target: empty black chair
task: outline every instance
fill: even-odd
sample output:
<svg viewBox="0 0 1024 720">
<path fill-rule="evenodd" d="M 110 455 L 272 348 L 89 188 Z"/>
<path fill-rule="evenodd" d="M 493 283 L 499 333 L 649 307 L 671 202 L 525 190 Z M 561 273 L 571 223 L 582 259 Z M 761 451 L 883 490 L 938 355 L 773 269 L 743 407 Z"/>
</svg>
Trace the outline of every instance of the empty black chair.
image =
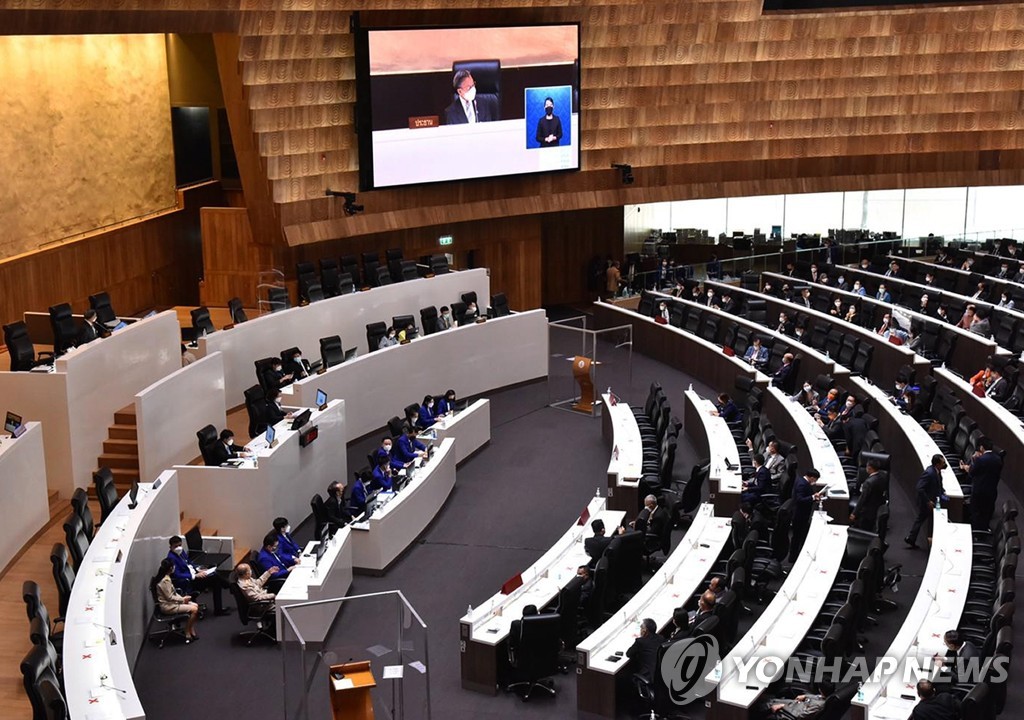
<svg viewBox="0 0 1024 720">
<path fill-rule="evenodd" d="M 244 392 L 245 407 L 248 415 L 248 434 L 250 438 L 254 438 L 266 431 L 268 424 L 266 416 L 266 396 L 262 385 L 257 384 L 247 388 Z"/>
<path fill-rule="evenodd" d="M 320 349 L 320 354 L 323 368 L 326 369 L 344 363 L 344 352 L 340 336 L 335 335 L 322 338 L 319 339 Z"/>
<path fill-rule="evenodd" d="M 86 491 L 82 488 L 76 488 L 70 501 L 73 512 L 82 520 L 83 530 L 88 538 L 93 538 L 95 527 L 93 516 L 88 503 L 88 496 Z"/>
<path fill-rule="evenodd" d="M 276 312 L 290 308 L 290 301 L 287 288 L 273 287 L 268 289 L 268 303 L 272 312 Z"/>
<path fill-rule="evenodd" d="M 77 337 L 77 331 L 70 304 L 65 303 L 49 307 L 50 320 L 54 342 L 53 346 L 55 355 L 62 355 L 75 345 Z"/>
<path fill-rule="evenodd" d="M 100 324 L 109 328 L 113 327 L 118 323 L 118 319 L 112 307 L 109 295 L 106 291 L 89 296 L 90 308 L 96 312 L 96 321 Z"/>
<path fill-rule="evenodd" d="M 53 645 L 57 654 L 62 654 L 63 632 L 56 632 L 57 626 L 65 623 L 63 617 L 52 620 L 45 604 L 42 599 L 39 585 L 34 581 L 28 580 L 23 582 L 22 593 L 29 622 L 38 621 L 43 627 L 37 630 L 33 629 L 33 634 L 42 634 L 45 640 Z M 38 644 L 34 638 L 33 643 Z"/>
<path fill-rule="evenodd" d="M 114 483 L 112 471 L 106 467 L 102 467 L 93 473 L 93 478 L 96 495 L 100 505 L 101 511 L 100 525 L 105 522 L 117 504 L 119 500 L 116 487 Z"/>
<path fill-rule="evenodd" d="M 555 676 L 559 668 L 559 651 L 561 647 L 561 619 L 557 613 L 551 613 L 524 617 L 513 622 L 509 638 L 509 661 L 517 681 L 507 686 L 506 691 L 522 691 L 523 700 L 527 701 L 535 690 L 540 689 L 553 696 L 556 692 L 553 683 L 546 683 L 542 680 Z"/>
<path fill-rule="evenodd" d="M 317 282 L 317 277 L 314 264 L 310 262 L 300 262 L 296 264 L 296 273 L 298 294 L 300 302 L 310 302 L 309 295 L 309 288 L 313 283 Z"/>
<path fill-rule="evenodd" d="M 305 299 L 307 303 L 317 302 L 326 299 L 320 283 L 316 282 L 312 282 L 307 285 Z"/>
<path fill-rule="evenodd" d="M 431 274 L 436 275 L 445 274 L 450 272 L 450 269 L 447 256 L 443 254 L 439 254 L 430 256 L 429 263 Z"/>
<path fill-rule="evenodd" d="M 63 621 L 67 614 L 72 588 L 75 581 L 76 575 L 73 569 L 68 563 L 68 555 L 66 547 L 60 543 L 55 543 L 51 549 L 50 558 L 54 580 L 58 592 L 60 616 L 56 620 Z"/>
<path fill-rule="evenodd" d="M 405 422 L 403 419 L 397 416 L 393 416 L 388 422 L 387 424 L 390 435 L 394 438 L 399 436 L 404 432 Z"/>
<path fill-rule="evenodd" d="M 403 260 L 403 252 L 401 248 L 391 248 L 385 250 L 385 257 L 388 262 L 399 261 Z"/>
<path fill-rule="evenodd" d="M 466 303 L 460 301 L 451 303 L 451 313 L 456 325 L 461 325 L 465 323 L 465 317 L 467 308 Z"/>
<path fill-rule="evenodd" d="M 319 540 L 324 537 L 324 532 L 328 526 L 328 519 L 324 501 L 321 495 L 318 493 L 313 495 L 310 501 L 311 510 L 314 520 L 314 539 Z"/>
<path fill-rule="evenodd" d="M 378 266 L 376 269 L 376 286 L 379 287 L 392 284 L 393 281 L 389 269 L 383 266 Z"/>
<path fill-rule="evenodd" d="M 417 279 L 419 276 L 419 271 L 417 265 L 414 261 L 408 261 L 404 260 L 400 262 L 399 278 L 395 281 L 407 281 Z"/>
<path fill-rule="evenodd" d="M 504 293 L 499 293 L 491 296 L 490 308 L 487 314 L 491 317 L 503 317 L 509 315 L 510 311 L 507 299 Z"/>
<path fill-rule="evenodd" d="M 387 276 L 390 283 L 390 275 L 386 266 L 381 266 L 377 259 L 367 260 L 364 256 L 363 267 L 363 276 L 365 285 L 372 287 L 379 286 L 381 274 L 377 271 L 383 269 L 383 274 Z"/>
<path fill-rule="evenodd" d="M 37 355 L 28 333 L 26 324 L 22 320 L 3 326 L 5 343 L 10 359 L 10 371 L 29 371 L 38 366 L 52 363 L 53 353 L 43 352 Z"/>
<path fill-rule="evenodd" d="M 320 270 L 320 277 L 322 289 L 325 297 L 329 298 L 337 296 L 341 294 L 340 285 L 340 271 L 338 261 L 333 258 L 323 258 L 319 260 Z"/>
<path fill-rule="evenodd" d="M 343 273 L 339 275 L 338 283 L 340 295 L 353 294 L 356 290 L 356 283 L 352 275 L 348 273 Z"/>
<path fill-rule="evenodd" d="M 210 453 L 210 449 L 213 443 L 218 441 L 218 434 L 216 429 L 212 424 L 204 427 L 197 432 L 197 440 L 201 455 L 205 465 L 217 465 Z"/>
<path fill-rule="evenodd" d="M 34 645 L 21 663 L 21 671 L 23 675 L 23 684 L 32 706 L 33 712 L 32 716 L 33 720 L 48 720 L 47 708 L 40 691 L 42 686 L 49 683 L 56 687 L 60 687 L 57 675 L 57 669 L 52 665 L 47 648 L 41 645 Z"/>
<path fill-rule="evenodd" d="M 420 310 L 421 327 L 424 335 L 429 335 L 438 331 L 438 312 L 436 306 L 429 306 Z"/>
<path fill-rule="evenodd" d="M 342 275 L 348 274 L 355 286 L 359 286 L 361 282 L 360 272 L 358 258 L 354 255 L 345 255 L 340 258 L 340 271 Z"/>
<path fill-rule="evenodd" d="M 365 251 L 361 253 L 361 258 L 364 269 L 368 263 L 375 263 L 379 264 L 379 253 L 375 251 Z"/>
<path fill-rule="evenodd" d="M 84 523 L 78 515 L 72 512 L 66 520 L 63 526 L 65 534 L 65 542 L 70 552 L 76 573 L 81 571 L 81 567 L 91 542 L 91 538 L 85 534 Z"/>
<path fill-rule="evenodd" d="M 206 306 L 201 306 L 190 311 L 192 326 L 196 338 L 215 332 L 215 328 L 212 322 L 209 310 Z"/>
<path fill-rule="evenodd" d="M 228 301 L 228 308 L 231 318 L 232 324 L 237 325 L 246 322 L 248 318 L 243 308 L 243 304 L 240 298 L 234 297 Z"/>
<path fill-rule="evenodd" d="M 369 353 L 379 349 L 380 339 L 384 337 L 387 333 L 387 326 L 385 322 L 366 323 L 366 335 Z"/>
</svg>

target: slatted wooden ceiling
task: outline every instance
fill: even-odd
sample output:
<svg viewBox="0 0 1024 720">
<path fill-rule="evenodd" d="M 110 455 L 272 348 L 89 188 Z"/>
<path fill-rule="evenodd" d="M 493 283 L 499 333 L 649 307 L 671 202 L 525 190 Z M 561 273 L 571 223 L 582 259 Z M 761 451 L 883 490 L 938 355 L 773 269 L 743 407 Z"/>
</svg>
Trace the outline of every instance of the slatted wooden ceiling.
<svg viewBox="0 0 1024 720">
<path fill-rule="evenodd" d="M 762 15 L 760 0 L 700 0 L 681 2 L 611 0 L 583 5 L 533 0 L 528 8 L 509 8 L 499 0 L 468 2 L 363 0 L 358 10 L 427 22 L 490 20 L 580 20 L 582 24 L 583 171 L 577 174 L 466 183 L 360 194 L 366 213 L 345 219 L 335 201 L 324 197 L 325 188 L 356 189 L 358 159 L 352 123 L 355 97 L 353 40 L 348 28 L 352 3 L 317 0 L 242 0 L 238 19 L 241 71 L 257 145 L 290 244 L 444 223 L 690 197 L 884 187 L 1024 183 L 1024 6 L 1016 4 L 824 13 Z M 202 18 L 202 7 L 214 11 L 215 0 L 108 0 L 109 14 L 137 12 L 136 8 L 180 10 Z M 621 187 L 612 162 L 631 162 L 637 179 L 635 186 Z M 101 0 L 41 0 L 52 8 L 92 6 Z M 0 9 L 25 5 L 17 0 L 0 0 Z"/>
</svg>

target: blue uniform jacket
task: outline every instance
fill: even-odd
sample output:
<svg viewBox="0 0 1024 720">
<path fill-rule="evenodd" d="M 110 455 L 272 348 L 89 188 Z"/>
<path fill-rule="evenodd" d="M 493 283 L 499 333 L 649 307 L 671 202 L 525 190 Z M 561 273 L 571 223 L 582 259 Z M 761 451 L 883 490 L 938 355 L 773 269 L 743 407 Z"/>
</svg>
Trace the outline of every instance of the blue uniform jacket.
<svg viewBox="0 0 1024 720">
<path fill-rule="evenodd" d="M 287 578 L 289 571 L 285 558 L 281 554 L 280 547 L 276 554 L 270 553 L 266 548 L 262 548 L 258 554 L 257 559 L 258 563 L 263 567 L 264 571 L 268 570 L 273 567 L 277 567 L 278 571 L 271 577 L 278 578 Z"/>
<path fill-rule="evenodd" d="M 422 451 L 427 448 L 423 443 L 407 434 L 403 434 L 398 438 L 397 443 L 393 448 L 393 453 L 401 462 L 405 463 L 414 460 L 416 456 L 415 451 L 418 450 Z"/>
</svg>

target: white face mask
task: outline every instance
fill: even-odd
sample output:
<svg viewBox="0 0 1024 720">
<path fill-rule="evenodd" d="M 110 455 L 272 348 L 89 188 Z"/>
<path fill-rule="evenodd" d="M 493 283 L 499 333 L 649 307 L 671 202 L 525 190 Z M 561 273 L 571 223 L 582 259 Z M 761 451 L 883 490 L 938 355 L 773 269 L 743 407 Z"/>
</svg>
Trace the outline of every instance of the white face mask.
<svg viewBox="0 0 1024 720">
<path fill-rule="evenodd" d="M 427 408 L 429 409 L 433 408 L 434 404 L 432 401 L 427 403 Z"/>
<path fill-rule="evenodd" d="M 178 546 L 172 549 L 174 553 L 179 555 L 183 554 L 184 550 L 183 546 Z"/>
<path fill-rule="evenodd" d="M 803 390 L 806 392 L 810 392 L 811 390 L 812 389 L 810 385 L 804 385 Z"/>
<path fill-rule="evenodd" d="M 292 526 L 288 525 L 284 527 L 283 532 L 286 534 L 290 534 L 291 530 L 291 527 Z"/>
<path fill-rule="evenodd" d="M 476 96 L 476 89 L 475 85 L 463 92 L 463 99 L 467 102 L 471 103 L 475 100 Z"/>
<path fill-rule="evenodd" d="M 391 444 L 385 444 L 384 446 L 383 444 L 383 449 L 386 453 L 390 453 L 392 448 Z"/>
<path fill-rule="evenodd" d="M 294 358 L 294 362 L 300 362 L 302 361 L 302 357 L 301 356 L 297 356 Z"/>
</svg>

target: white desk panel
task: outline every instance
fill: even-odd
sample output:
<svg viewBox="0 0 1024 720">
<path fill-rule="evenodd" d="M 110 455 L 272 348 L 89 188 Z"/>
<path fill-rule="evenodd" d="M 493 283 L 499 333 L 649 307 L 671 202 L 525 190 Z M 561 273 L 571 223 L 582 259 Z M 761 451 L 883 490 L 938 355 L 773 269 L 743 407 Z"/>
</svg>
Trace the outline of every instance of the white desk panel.
<svg viewBox="0 0 1024 720">
<path fill-rule="evenodd" d="M 718 492 L 739 496 L 742 491 L 742 478 L 739 451 L 728 425 L 724 419 L 717 415 L 714 403 L 702 397 L 691 388 L 683 393 L 687 404 L 694 412 L 685 414 L 688 422 L 691 417 L 700 423 L 702 436 L 707 438 L 708 454 L 712 462 L 709 477 L 710 481 L 717 482 Z"/>
<path fill-rule="evenodd" d="M 490 442 L 491 436 L 490 408 L 489 400 L 483 398 L 477 400 L 463 411 L 456 413 L 454 417 L 441 419 L 421 436 L 421 440 L 429 439 L 438 443 L 448 437 L 455 439 L 456 464 L 460 464 L 484 445 Z"/>
<path fill-rule="evenodd" d="M 432 458 L 415 471 L 413 478 L 403 490 L 395 494 L 382 506 L 378 506 L 367 522 L 352 523 L 353 564 L 355 568 L 382 572 L 413 542 L 432 521 L 447 499 L 455 485 L 456 471 L 454 441 L 450 438 L 438 444 Z M 383 492 L 378 498 L 378 503 L 386 497 Z"/>
<path fill-rule="evenodd" d="M 417 339 L 405 345 L 394 346 L 365 355 L 293 384 L 296 405 L 313 406 L 317 389 L 323 389 L 330 398 L 345 398 L 348 421 L 348 438 L 355 439 L 381 428 L 390 416 L 412 402 L 421 400 L 425 394 L 439 392 L 452 388 L 462 397 L 469 397 L 507 386 L 547 376 L 548 369 L 548 331 L 546 315 L 543 310 L 534 310 L 457 328 Z"/>
<path fill-rule="evenodd" d="M 839 525 L 829 525 L 827 515 L 815 511 L 803 549 L 780 590 L 750 630 L 738 641 L 730 652 L 708 676 L 708 680 L 718 685 L 718 702 L 748 709 L 769 685 L 757 679 L 752 670 L 750 677 L 740 678 L 737 666 L 738 661 L 748 661 L 754 658 L 789 658 L 802 640 L 815 620 L 839 570 L 846 546 L 848 527 Z M 780 672 L 784 669 L 771 665 Z"/>
<path fill-rule="evenodd" d="M 944 656 L 947 649 L 941 638 L 945 632 L 958 626 L 967 597 L 972 567 L 972 532 L 969 524 L 950 522 L 945 510 L 935 510 L 934 515 L 934 533 L 928 561 L 919 590 L 900 630 L 883 656 L 899 662 L 895 668 L 875 681 L 864 683 L 864 701 L 854 700 L 854 705 L 866 709 L 865 717 L 881 720 L 894 717 L 894 712 L 904 712 L 899 718 L 906 718 L 917 703 L 916 682 L 928 674 L 917 675 L 912 668 L 907 672 L 908 661 L 916 661 L 916 668 L 929 668 L 929 659 L 937 654 Z"/>
<path fill-rule="evenodd" d="M 590 523 L 601 518 L 609 532 L 623 523 L 625 512 L 606 509 L 606 498 L 594 497 L 587 508 L 589 519 L 581 525 L 576 522 L 531 566 L 520 574 L 523 584 L 507 596 L 500 591 L 459 620 L 461 625 L 469 626 L 469 637 L 472 641 L 495 646 L 507 637 L 513 620 L 520 619 L 524 608 L 532 604 L 540 609 L 556 598 L 560 590 L 574 578 L 579 567 L 588 563 L 590 559 L 584 548 L 584 541 L 594 535 Z"/>
<path fill-rule="evenodd" d="M 277 446 L 268 449 L 262 435 L 248 445 L 258 455 L 237 468 L 188 465 L 176 466 L 180 486 L 181 506 L 187 516 L 202 518 L 204 525 L 235 537 L 248 547 L 259 548 L 275 516 L 286 516 L 295 524 L 310 514 L 309 500 L 315 492 L 325 496 L 328 485 L 335 480 L 347 479 L 345 447 L 348 439 L 346 428 L 346 403 L 334 399 L 324 411 L 313 411 L 309 424 L 319 426 L 319 437 L 305 449 L 299 446 L 299 431 L 289 430 L 291 419 L 277 424 Z"/>
<path fill-rule="evenodd" d="M 613 398 L 605 392 L 601 397 L 602 401 L 602 412 L 610 422 L 611 432 L 612 452 L 607 472 L 610 478 L 615 477 L 617 486 L 637 488 L 642 474 L 643 450 L 642 438 L 636 418 L 628 404 Z"/>
<path fill-rule="evenodd" d="M 139 720 L 145 717 L 132 676 L 139 652 L 144 642 L 153 607 L 148 582 L 167 553 L 167 538 L 180 532 L 177 485 L 174 471 L 168 471 L 160 476 L 161 486 L 155 491 L 150 484 L 141 485 L 137 508 L 129 509 L 127 500 L 120 502 L 111 516 L 97 531 L 72 590 L 64 636 L 64 668 L 65 693 L 71 720 L 86 720 L 93 718 Z M 104 625 L 113 629 L 118 644 L 112 644 Z"/>
<path fill-rule="evenodd" d="M 316 542 L 308 543 L 303 552 L 300 563 L 293 568 L 275 599 L 277 640 L 284 641 L 282 608 L 301 603 L 340 598 L 347 594 L 353 579 L 351 532 L 350 527 L 343 527 L 336 532 L 318 566 L 315 557 Z M 301 613 L 295 613 L 291 617 L 298 625 L 295 629 L 305 641 L 322 642 L 327 636 L 341 606 L 339 603 L 326 603 L 307 608 Z"/>
<path fill-rule="evenodd" d="M 460 301 L 461 294 L 473 291 L 477 293 L 479 307 L 484 308 L 490 303 L 490 283 L 487 269 L 474 269 L 407 281 L 325 300 L 253 318 L 229 330 L 220 330 L 198 340 L 198 354 L 204 356 L 218 351 L 224 354 L 225 388 L 228 404 L 233 407 L 242 403 L 244 390 L 256 383 L 254 361 L 267 357 L 278 356 L 281 351 L 293 346 L 299 346 L 307 358 L 319 358 L 319 338 L 340 335 L 344 349 L 357 347 L 360 355 L 367 354 L 366 324 L 383 321 L 390 326 L 393 317 L 406 314 L 414 316 L 417 327 L 421 326 L 419 310 L 432 305 L 438 308 Z"/>
<path fill-rule="evenodd" d="M 26 423 L 26 430 L 20 438 L 14 439 L 5 436 L 0 441 L 0 496 L 3 500 L 0 504 L 0 526 L 4 529 L 0 536 L 0 570 L 1 572 L 21 549 L 50 519 L 42 426 L 36 422 Z"/>
<path fill-rule="evenodd" d="M 67 401 L 67 377 L 64 373 L 20 372 L 0 372 L 0 396 L 5 406 L 4 411 L 9 410 L 23 416 L 23 422 L 37 421 L 41 424 L 48 485 L 49 489 L 59 491 L 63 497 L 70 497 L 74 489 L 71 450 L 71 439 Z"/>
<path fill-rule="evenodd" d="M 138 446 L 141 482 L 152 482 L 165 469 L 177 464 L 187 464 L 199 455 L 196 432 L 210 423 L 219 430 L 225 428 L 226 420 L 222 354 L 214 353 L 174 372 L 139 392 L 135 397 Z M 244 437 L 245 428 L 236 428 L 239 436 Z"/>
</svg>

